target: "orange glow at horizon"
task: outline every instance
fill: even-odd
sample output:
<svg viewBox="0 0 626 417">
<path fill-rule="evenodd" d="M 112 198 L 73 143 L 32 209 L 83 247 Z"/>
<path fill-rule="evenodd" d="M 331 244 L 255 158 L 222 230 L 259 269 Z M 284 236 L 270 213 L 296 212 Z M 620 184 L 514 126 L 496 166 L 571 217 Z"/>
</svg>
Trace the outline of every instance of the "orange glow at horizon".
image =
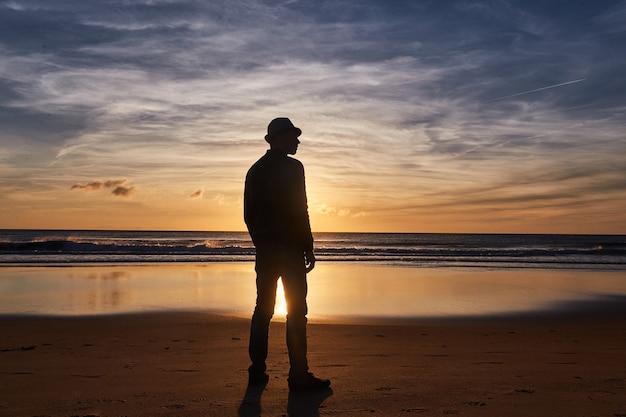
<svg viewBox="0 0 626 417">
<path fill-rule="evenodd" d="M 624 194 L 583 206 L 567 201 L 551 201 L 542 197 L 533 199 L 532 189 L 528 189 L 526 194 L 520 193 L 505 195 L 471 190 L 458 179 L 450 178 L 449 183 L 459 180 L 452 188 L 433 194 L 438 185 L 435 179 L 425 179 L 409 193 L 400 186 L 395 189 L 377 184 L 374 179 L 358 188 L 346 190 L 351 184 L 343 184 L 317 166 L 320 162 L 311 155 L 303 155 L 299 158 L 307 168 L 307 187 L 312 232 L 394 232 L 417 233 L 550 233 L 573 234 L 626 234 L 626 213 L 623 209 Z M 120 197 L 103 191 L 73 190 L 66 184 L 58 189 L 44 189 L 31 192 L 17 191 L 7 194 L 0 210 L 0 228 L 92 230 L 144 230 L 245 231 L 242 206 L 243 178 L 247 168 L 255 159 L 257 155 L 246 158 L 230 180 L 219 183 L 219 187 L 213 190 L 205 185 L 202 195 L 192 199 L 193 186 L 189 186 L 183 190 L 148 188 L 149 180 L 133 180 L 137 188 L 132 195 Z M 537 187 L 536 192 L 542 191 L 548 197 L 548 192 Z"/>
</svg>

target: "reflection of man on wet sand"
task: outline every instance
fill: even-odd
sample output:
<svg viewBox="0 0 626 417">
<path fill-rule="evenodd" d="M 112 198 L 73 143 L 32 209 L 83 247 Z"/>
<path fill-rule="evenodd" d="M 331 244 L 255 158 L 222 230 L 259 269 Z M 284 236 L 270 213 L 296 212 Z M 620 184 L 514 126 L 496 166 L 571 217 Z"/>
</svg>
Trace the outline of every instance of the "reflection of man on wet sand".
<svg viewBox="0 0 626 417">
<path fill-rule="evenodd" d="M 303 166 L 299 161 L 288 156 L 297 152 L 301 130 L 293 125 L 288 118 L 277 118 L 270 122 L 265 140 L 270 144 L 270 149 L 250 169 L 246 177 L 244 197 L 244 218 L 251 237 L 256 248 L 257 298 L 251 325 L 249 352 L 252 364 L 249 368 L 249 385 L 261 385 L 267 383 L 269 378 L 266 372 L 266 360 L 268 352 L 268 335 L 270 321 L 273 315 L 276 298 L 277 280 L 281 276 L 284 289 L 287 307 L 287 343 L 290 361 L 289 388 L 294 391 L 329 388 L 330 381 L 317 378 L 308 370 L 307 355 L 306 324 L 307 306 L 306 302 L 307 288 L 306 274 L 315 267 L 315 256 L 313 250 L 313 239 L 309 222 Z"/>
</svg>

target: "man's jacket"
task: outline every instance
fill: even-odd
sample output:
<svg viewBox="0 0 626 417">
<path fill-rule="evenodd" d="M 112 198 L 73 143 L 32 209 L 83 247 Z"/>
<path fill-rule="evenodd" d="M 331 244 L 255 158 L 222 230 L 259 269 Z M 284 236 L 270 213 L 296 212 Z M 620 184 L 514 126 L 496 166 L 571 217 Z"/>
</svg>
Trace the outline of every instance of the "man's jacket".
<svg viewBox="0 0 626 417">
<path fill-rule="evenodd" d="M 283 244 L 301 248 L 303 251 L 313 249 L 313 239 L 310 226 L 307 203 L 304 170 L 303 165 L 297 160 L 288 156 L 282 152 L 274 150 L 268 150 L 249 170 L 246 177 L 244 196 L 244 219 L 251 237 L 256 247 L 271 244 Z"/>
</svg>

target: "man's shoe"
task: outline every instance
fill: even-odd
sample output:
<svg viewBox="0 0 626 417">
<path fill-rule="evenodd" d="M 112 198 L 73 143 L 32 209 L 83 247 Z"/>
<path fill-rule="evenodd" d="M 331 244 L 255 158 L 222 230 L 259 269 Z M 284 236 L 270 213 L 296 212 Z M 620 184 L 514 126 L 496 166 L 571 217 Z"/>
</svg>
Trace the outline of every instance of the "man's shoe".
<svg viewBox="0 0 626 417">
<path fill-rule="evenodd" d="M 288 380 L 289 389 L 292 391 L 302 391 L 317 390 L 321 390 L 329 388 L 331 381 L 327 379 L 321 379 L 316 377 L 311 373 L 307 373 L 302 376 L 296 377 L 290 376 Z"/>
<path fill-rule="evenodd" d="M 248 384 L 254 386 L 258 386 L 267 384 L 269 380 L 269 376 L 267 373 L 263 372 L 260 373 L 256 372 L 249 372 L 249 377 Z"/>
</svg>

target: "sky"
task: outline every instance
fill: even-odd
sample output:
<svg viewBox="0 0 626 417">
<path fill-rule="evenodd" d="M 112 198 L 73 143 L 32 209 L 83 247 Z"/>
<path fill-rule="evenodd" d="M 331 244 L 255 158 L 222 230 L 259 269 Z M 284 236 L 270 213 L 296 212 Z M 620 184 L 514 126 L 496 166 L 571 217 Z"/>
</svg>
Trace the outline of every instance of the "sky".
<svg viewBox="0 0 626 417">
<path fill-rule="evenodd" d="M 512 233 L 573 233 L 626 234 L 626 1 L 522 0 L 478 1 L 359 0 L 0 0 L 0 228 L 175 230 L 244 230 L 242 200 L 245 171 L 269 148 L 263 139 L 270 119 L 288 116 L 303 132 L 297 157 L 305 166 L 310 217 L 313 231 Z"/>
</svg>

